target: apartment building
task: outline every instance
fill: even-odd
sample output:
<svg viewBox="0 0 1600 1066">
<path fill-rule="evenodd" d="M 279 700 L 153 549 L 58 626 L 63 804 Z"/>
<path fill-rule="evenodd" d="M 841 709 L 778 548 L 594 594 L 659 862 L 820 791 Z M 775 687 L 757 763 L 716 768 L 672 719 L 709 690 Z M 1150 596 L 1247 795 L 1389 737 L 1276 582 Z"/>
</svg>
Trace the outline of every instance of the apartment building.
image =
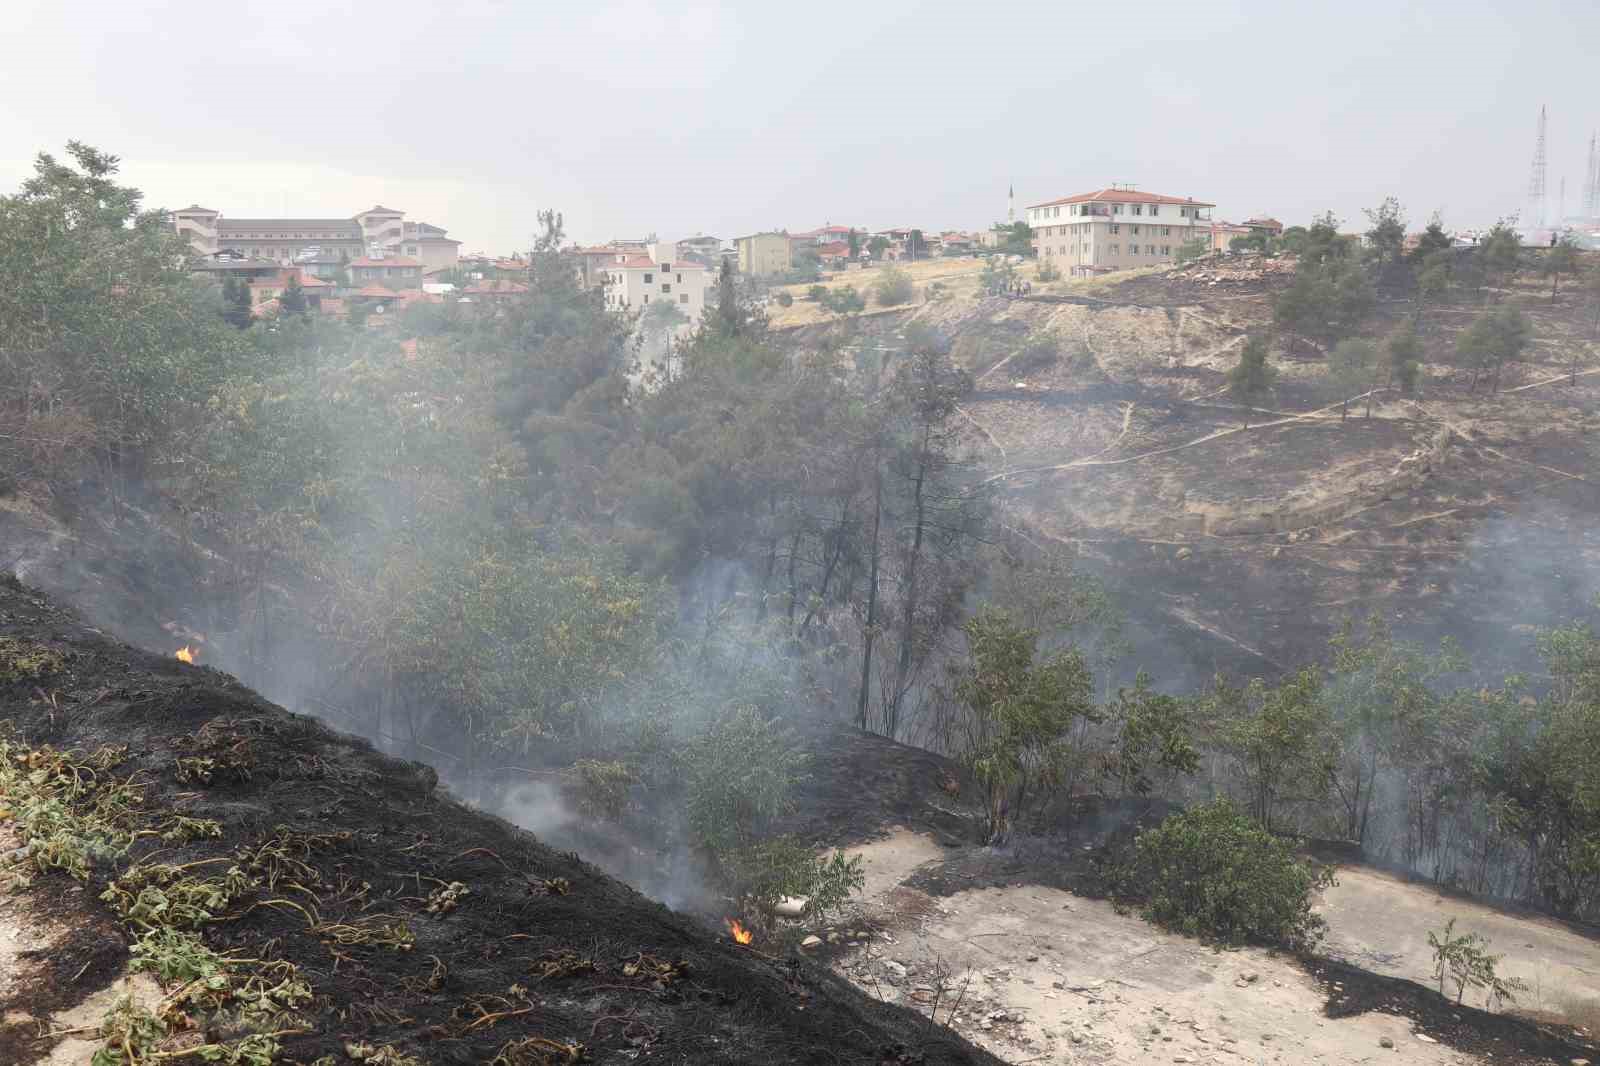
<svg viewBox="0 0 1600 1066">
<path fill-rule="evenodd" d="M 711 271 L 696 262 L 677 259 L 674 242 L 660 242 L 652 246 L 650 254 L 618 252 L 602 272 L 605 306 L 610 310 L 644 312 L 652 302 L 669 301 L 676 305 L 689 325 L 698 322 L 705 308 L 705 294 L 712 282 Z"/>
<path fill-rule="evenodd" d="M 1124 186 L 1113 187 L 1033 205 L 1026 209 L 1039 259 L 1067 272 L 1082 275 L 1172 262 L 1179 248 L 1188 241 L 1199 240 L 1210 248 L 1213 203 L 1149 193 Z"/>
<path fill-rule="evenodd" d="M 765 232 L 737 238 L 738 270 L 747 275 L 759 277 L 788 274 L 793 268 L 790 236 L 777 232 Z"/>
<path fill-rule="evenodd" d="M 209 257 L 224 251 L 286 264 L 310 258 L 354 260 L 375 251 L 415 259 L 429 272 L 456 266 L 460 242 L 449 238 L 445 229 L 427 223 L 405 220 L 404 212 L 377 205 L 348 219 L 232 219 L 212 209 L 194 205 L 171 214 L 175 229 L 187 237 L 196 254 Z"/>
</svg>

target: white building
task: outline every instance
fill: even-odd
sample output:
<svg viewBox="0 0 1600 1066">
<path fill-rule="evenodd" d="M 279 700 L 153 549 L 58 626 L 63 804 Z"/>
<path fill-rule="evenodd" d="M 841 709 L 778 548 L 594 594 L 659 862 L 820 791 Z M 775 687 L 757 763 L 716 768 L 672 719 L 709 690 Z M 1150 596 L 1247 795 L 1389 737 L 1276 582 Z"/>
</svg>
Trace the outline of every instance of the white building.
<svg viewBox="0 0 1600 1066">
<path fill-rule="evenodd" d="M 1034 234 L 1034 242 L 1041 263 L 1048 262 L 1065 271 L 1080 275 L 1173 262 L 1178 249 L 1187 241 L 1200 240 L 1209 250 L 1212 234 L 1211 203 L 1138 191 L 1128 187 L 1113 187 L 1027 207 L 1027 221 Z"/>
<path fill-rule="evenodd" d="M 683 330 L 698 322 L 705 308 L 706 292 L 711 283 L 710 271 L 696 262 L 675 259 L 675 248 L 673 242 L 660 242 L 651 246 L 648 254 L 618 252 L 612 262 L 603 266 L 601 280 L 604 287 L 606 307 L 611 310 L 645 312 L 651 303 L 663 301 L 673 303 L 685 318 Z"/>
</svg>

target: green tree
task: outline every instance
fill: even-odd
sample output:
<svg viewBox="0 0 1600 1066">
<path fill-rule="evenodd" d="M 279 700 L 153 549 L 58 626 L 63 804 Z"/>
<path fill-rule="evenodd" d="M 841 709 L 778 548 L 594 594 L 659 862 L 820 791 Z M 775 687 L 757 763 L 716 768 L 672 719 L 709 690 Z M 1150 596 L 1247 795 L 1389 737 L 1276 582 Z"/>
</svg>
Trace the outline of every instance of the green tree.
<svg viewBox="0 0 1600 1066">
<path fill-rule="evenodd" d="M 253 311 L 249 286 L 231 273 L 225 276 L 222 290 L 223 302 L 222 318 L 237 329 L 247 329 L 254 321 Z"/>
<path fill-rule="evenodd" d="M 1380 260 L 1398 263 L 1402 256 L 1406 233 L 1404 212 L 1397 198 L 1389 196 L 1378 207 L 1364 210 L 1370 224 L 1365 236 L 1369 246 Z"/>
<path fill-rule="evenodd" d="M 1201 715 L 1213 723 L 1213 738 L 1219 749 L 1231 758 L 1244 787 L 1250 812 L 1262 828 L 1270 832 L 1282 827 L 1281 812 L 1285 805 L 1320 801 L 1327 793 L 1334 764 L 1330 719 L 1318 670 L 1308 667 L 1273 685 L 1257 678 L 1242 686 L 1233 686 L 1219 678 L 1202 701 Z"/>
<path fill-rule="evenodd" d="M 1319 266 L 1334 260 L 1344 259 L 1349 253 L 1349 243 L 1339 233 L 1340 220 L 1329 210 L 1314 219 L 1312 225 L 1306 230 L 1302 250 L 1300 254 L 1302 264 Z"/>
<path fill-rule="evenodd" d="M 1443 678 L 1466 667 L 1465 661 L 1453 644 L 1445 642 L 1435 655 L 1395 638 L 1386 620 L 1374 614 L 1363 628 L 1348 620 L 1332 641 L 1334 656 L 1325 693 L 1333 712 L 1334 727 L 1340 739 L 1341 755 L 1330 781 L 1343 808 L 1345 838 L 1366 843 L 1380 772 L 1390 768 L 1401 769 L 1408 754 L 1431 741 L 1439 711 L 1435 688 Z"/>
<path fill-rule="evenodd" d="M 869 239 L 866 246 L 871 259 L 876 260 L 881 258 L 884 252 L 889 248 L 890 244 L 888 239 L 880 235 L 875 235 Z"/>
<path fill-rule="evenodd" d="M 1457 340 L 1457 354 L 1473 373 L 1470 391 L 1475 391 L 1480 380 L 1487 376 L 1491 382 L 1491 393 L 1498 391 L 1502 370 L 1507 363 L 1519 361 L 1530 339 L 1530 328 L 1525 316 L 1514 307 L 1502 306 L 1481 313 Z"/>
<path fill-rule="evenodd" d="M 1424 312 L 1430 306 L 1435 306 L 1442 302 L 1455 283 L 1454 253 L 1447 248 L 1438 250 L 1418 259 L 1420 265 L 1417 278 L 1418 293 L 1414 313 L 1414 323 L 1417 329 L 1422 329 Z"/>
<path fill-rule="evenodd" d="M 283 292 L 279 298 L 279 303 L 281 312 L 288 315 L 304 316 L 308 309 L 308 303 L 302 286 L 297 276 L 291 276 Z"/>
<path fill-rule="evenodd" d="M 1411 254 L 1414 261 L 1422 263 L 1442 252 L 1448 252 L 1453 246 L 1452 238 L 1445 231 L 1440 215 L 1436 211 L 1431 217 Z"/>
<path fill-rule="evenodd" d="M 1376 374 L 1379 364 L 1377 345 L 1365 339 L 1351 338 L 1339 342 L 1328 356 L 1327 373 L 1341 401 L 1341 423 L 1347 419 L 1349 399 L 1364 389 L 1368 390 L 1367 414 L 1370 418 L 1371 404 L 1371 391 L 1376 385 Z"/>
<path fill-rule="evenodd" d="M 1384 345 L 1389 385 L 1399 383 L 1402 394 L 1408 396 L 1414 395 L 1421 376 L 1422 345 L 1414 329 L 1400 328 L 1390 334 Z"/>
<path fill-rule="evenodd" d="M 1016 271 L 1014 266 L 1002 255 L 988 257 L 980 276 L 980 289 L 987 294 L 996 295 L 1006 292 L 1016 283 Z"/>
<path fill-rule="evenodd" d="M 914 293 L 914 287 L 910 275 L 895 266 L 884 267 L 873 285 L 872 291 L 876 302 L 881 306 L 896 306 L 910 302 Z"/>
<path fill-rule="evenodd" d="M 1576 270 L 1578 263 L 1577 247 L 1570 237 L 1563 237 L 1545 253 L 1543 264 L 1544 273 L 1552 280 L 1551 303 L 1555 301 L 1561 276 L 1571 274 Z"/>
<path fill-rule="evenodd" d="M 216 292 L 189 274 L 190 249 L 163 212 L 142 210 L 140 191 L 117 183 L 118 158 L 76 141 L 68 143 L 69 163 L 42 152 L 18 193 L 0 197 L 0 395 L 0 467 L 15 477 L 49 480 L 83 475 L 83 463 L 98 463 L 100 484 L 115 487 L 131 462 L 179 440 L 202 417 L 213 390 L 232 373 L 251 371 L 248 340 L 215 313 Z"/>
<path fill-rule="evenodd" d="M 1298 226 L 1291 226 L 1284 229 L 1279 238 L 1282 248 L 1286 251 L 1297 256 L 1303 255 L 1309 241 L 1309 232 L 1306 227 Z"/>
<path fill-rule="evenodd" d="M 1153 775 L 1160 774 L 1169 782 L 1179 774 L 1192 774 L 1199 768 L 1200 754 L 1194 738 L 1189 705 L 1187 701 L 1152 691 L 1149 675 L 1140 670 L 1132 688 L 1120 688 L 1105 711 L 1116 732 L 1116 744 L 1105 753 L 1105 770 L 1123 795 L 1148 795 L 1154 788 Z"/>
<path fill-rule="evenodd" d="M 1506 220 L 1499 220 L 1479 242 L 1478 257 L 1481 263 L 1486 296 L 1489 286 L 1507 284 L 1513 280 L 1520 266 L 1521 254 L 1521 238 L 1514 224 Z"/>
<path fill-rule="evenodd" d="M 848 230 L 847 236 L 848 254 L 850 261 L 854 262 L 859 259 L 861 245 L 860 244 L 860 235 L 853 227 Z"/>
<path fill-rule="evenodd" d="M 1269 391 L 1276 379 L 1276 369 L 1268 363 L 1268 347 L 1265 338 L 1251 335 L 1241 349 L 1239 361 L 1228 373 L 1228 384 L 1230 392 L 1244 405 L 1244 428 L 1249 429 L 1249 415 L 1257 397 Z"/>
<path fill-rule="evenodd" d="M 1210 247 L 1207 241 L 1199 238 L 1195 238 L 1182 243 L 1177 250 L 1175 257 L 1176 264 L 1182 266 L 1201 258 L 1209 253 Z"/>
<path fill-rule="evenodd" d="M 1014 818 L 1023 812 L 1031 791 L 1047 784 L 1070 754 L 1067 737 L 1076 721 L 1097 718 L 1089 672 L 1077 650 L 1068 648 L 1040 661 L 1037 655 L 1038 633 L 1020 626 L 1002 611 L 984 607 L 962 627 L 968 644 L 967 659 L 951 667 L 949 692 L 959 708 L 946 725 L 946 738 L 983 788 L 990 843 L 1004 842 Z"/>
</svg>

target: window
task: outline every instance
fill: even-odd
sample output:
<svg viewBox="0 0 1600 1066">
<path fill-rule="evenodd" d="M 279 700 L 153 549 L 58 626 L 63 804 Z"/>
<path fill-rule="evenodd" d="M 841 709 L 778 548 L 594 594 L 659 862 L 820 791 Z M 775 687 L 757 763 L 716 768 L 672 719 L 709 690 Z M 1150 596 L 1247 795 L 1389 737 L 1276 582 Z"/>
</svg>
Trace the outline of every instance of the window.
<svg viewBox="0 0 1600 1066">
<path fill-rule="evenodd" d="M 676 282 L 682 284 L 682 277 L 681 273 L 676 275 Z"/>
<path fill-rule="evenodd" d="M 1116 255 L 1120 254 L 1120 246 L 1117 244 L 1111 244 L 1109 247 L 1109 254 Z"/>
<path fill-rule="evenodd" d="M 644 283 L 649 284 L 653 283 L 653 275 L 648 272 L 644 274 Z"/>
<path fill-rule="evenodd" d="M 1146 255 L 1155 255 L 1156 250 L 1154 245 L 1146 245 Z"/>
<path fill-rule="evenodd" d="M 1132 214 L 1137 215 L 1142 215 L 1142 205 L 1136 204 L 1132 206 Z"/>
<path fill-rule="evenodd" d="M 689 303 L 689 294 L 685 293 L 680 293 L 679 297 L 679 301 L 681 304 L 685 304 Z"/>
<path fill-rule="evenodd" d="M 1140 225 L 1131 225 L 1131 234 L 1138 235 L 1140 231 Z"/>
<path fill-rule="evenodd" d="M 1112 223 L 1109 227 L 1111 233 L 1116 234 L 1120 232 L 1120 224 Z"/>
<path fill-rule="evenodd" d="M 1123 214 L 1124 205 L 1120 204 L 1112 204 L 1112 214 Z"/>
<path fill-rule="evenodd" d="M 668 283 L 662 283 L 661 288 L 662 293 L 671 293 L 671 285 Z"/>
<path fill-rule="evenodd" d="M 649 294 L 644 294 L 642 297 L 642 303 L 647 304 L 650 298 Z"/>
<path fill-rule="evenodd" d="M 1171 227 L 1162 227 L 1161 232 L 1161 236 L 1171 236 Z"/>
<path fill-rule="evenodd" d="M 1149 206 L 1149 215 L 1153 217 L 1159 215 L 1159 206 L 1153 204 Z"/>
<path fill-rule="evenodd" d="M 1059 207 L 1052 208 L 1052 217 L 1059 217 Z"/>
<path fill-rule="evenodd" d="M 1171 245 L 1161 245 L 1161 255 L 1166 256 L 1171 254 Z"/>
</svg>

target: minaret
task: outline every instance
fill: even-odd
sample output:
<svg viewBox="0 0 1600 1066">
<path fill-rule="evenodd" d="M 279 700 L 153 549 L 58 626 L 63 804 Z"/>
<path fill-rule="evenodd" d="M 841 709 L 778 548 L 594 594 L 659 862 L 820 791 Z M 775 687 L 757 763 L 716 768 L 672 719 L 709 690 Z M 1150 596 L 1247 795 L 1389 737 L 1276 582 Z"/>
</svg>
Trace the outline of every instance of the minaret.
<svg viewBox="0 0 1600 1066">
<path fill-rule="evenodd" d="M 1014 184 L 1008 187 L 1008 209 L 1007 218 L 1008 224 L 1015 224 L 1014 193 Z"/>
</svg>

